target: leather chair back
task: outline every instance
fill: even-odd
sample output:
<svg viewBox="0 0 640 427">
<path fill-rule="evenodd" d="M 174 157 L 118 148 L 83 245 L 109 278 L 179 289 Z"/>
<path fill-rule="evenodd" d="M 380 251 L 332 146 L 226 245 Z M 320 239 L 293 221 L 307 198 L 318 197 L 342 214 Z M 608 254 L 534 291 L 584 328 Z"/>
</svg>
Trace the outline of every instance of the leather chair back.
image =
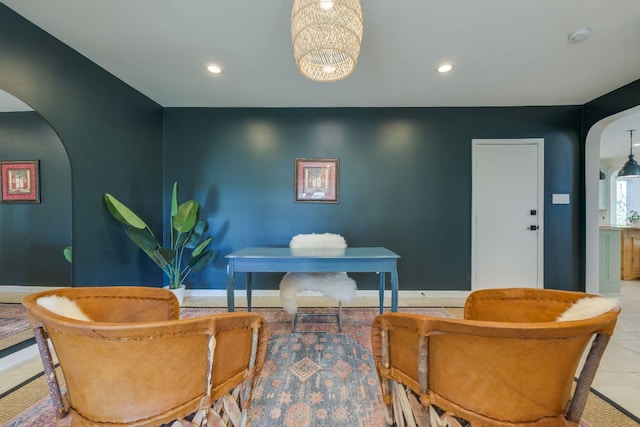
<svg viewBox="0 0 640 427">
<path fill-rule="evenodd" d="M 465 319 L 451 319 L 399 313 L 385 313 L 376 318 L 372 327 L 373 353 L 390 417 L 431 417 L 432 406 L 477 425 L 490 426 L 577 426 L 598 364 L 615 326 L 620 309 L 616 308 L 595 317 L 581 320 L 556 322 L 556 318 L 580 298 L 596 296 L 573 292 L 530 289 L 502 289 L 473 292 L 465 303 Z M 418 398 L 419 412 L 391 402 L 392 388 L 401 391 L 410 389 L 408 399 Z M 576 392 L 572 395 L 574 377 L 584 351 L 593 340 L 592 347 L 577 384 Z"/>
<path fill-rule="evenodd" d="M 92 287 L 59 289 L 30 295 L 23 300 L 36 337 L 47 375 L 59 425 L 157 425 L 184 417 L 198 410 L 208 411 L 214 401 L 239 385 L 245 385 L 244 408 L 249 404 L 251 387 L 263 364 L 267 346 L 267 330 L 264 318 L 256 313 L 228 313 L 179 320 L 179 304 L 173 293 L 164 289 L 136 287 Z M 50 295 L 64 296 L 74 302 L 92 321 L 75 320 L 53 312 L 38 304 L 37 299 Z M 66 394 L 62 393 L 55 377 L 46 335 L 51 339 L 66 383 Z"/>
</svg>

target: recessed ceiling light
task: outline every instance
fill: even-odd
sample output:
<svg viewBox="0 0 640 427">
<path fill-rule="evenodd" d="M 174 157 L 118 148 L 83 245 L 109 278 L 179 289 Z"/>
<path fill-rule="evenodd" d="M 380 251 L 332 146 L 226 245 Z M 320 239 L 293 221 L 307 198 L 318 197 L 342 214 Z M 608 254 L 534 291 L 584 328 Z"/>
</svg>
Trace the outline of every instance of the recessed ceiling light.
<svg viewBox="0 0 640 427">
<path fill-rule="evenodd" d="M 577 42 L 581 41 L 585 39 L 590 36 L 591 30 L 591 29 L 587 27 L 583 27 L 578 29 L 570 34 L 569 33 L 568 40 L 571 42 Z"/>
<path fill-rule="evenodd" d="M 439 73 L 446 73 L 452 70 L 454 66 L 448 63 L 444 63 L 437 67 L 436 70 Z"/>
<path fill-rule="evenodd" d="M 207 70 L 214 74 L 218 74 L 222 73 L 222 70 L 220 66 L 213 64 L 208 66 L 207 65 Z"/>
</svg>

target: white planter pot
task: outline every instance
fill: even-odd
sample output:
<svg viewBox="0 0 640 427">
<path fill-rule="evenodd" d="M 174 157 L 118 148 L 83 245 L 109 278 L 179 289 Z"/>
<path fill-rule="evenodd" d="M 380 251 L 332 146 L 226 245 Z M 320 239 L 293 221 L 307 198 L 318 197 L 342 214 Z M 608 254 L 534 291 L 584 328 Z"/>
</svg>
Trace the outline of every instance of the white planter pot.
<svg viewBox="0 0 640 427">
<path fill-rule="evenodd" d="M 181 307 L 183 304 L 186 287 L 183 285 L 176 289 L 169 289 L 169 286 L 165 286 L 164 288 L 169 290 L 174 293 Z"/>
</svg>

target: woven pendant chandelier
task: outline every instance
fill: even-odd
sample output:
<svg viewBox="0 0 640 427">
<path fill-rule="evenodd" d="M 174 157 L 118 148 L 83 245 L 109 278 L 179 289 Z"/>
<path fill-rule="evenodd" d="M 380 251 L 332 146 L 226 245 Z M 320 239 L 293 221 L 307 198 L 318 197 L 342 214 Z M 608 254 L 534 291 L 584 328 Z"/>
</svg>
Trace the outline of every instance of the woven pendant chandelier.
<svg viewBox="0 0 640 427">
<path fill-rule="evenodd" d="M 357 63 L 363 31 L 362 12 L 359 0 L 294 0 L 291 19 L 291 29 L 295 60 L 298 68 L 302 75 L 312 80 L 320 82 L 331 82 L 345 78 L 353 72 Z"/>
</svg>

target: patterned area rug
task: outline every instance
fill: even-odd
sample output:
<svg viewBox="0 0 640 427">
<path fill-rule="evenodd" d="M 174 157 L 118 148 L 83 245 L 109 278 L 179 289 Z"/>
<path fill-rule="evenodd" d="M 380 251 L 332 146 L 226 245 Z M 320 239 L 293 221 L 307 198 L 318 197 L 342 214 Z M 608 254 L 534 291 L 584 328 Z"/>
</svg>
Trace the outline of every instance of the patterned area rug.
<svg viewBox="0 0 640 427">
<path fill-rule="evenodd" d="M 1 340 L 29 329 L 30 327 L 26 314 L 26 309 L 20 304 L 0 303 L 0 340 Z"/>
<path fill-rule="evenodd" d="M 332 426 L 384 426 L 384 407 L 370 351 L 344 334 L 334 334 L 309 332 L 275 335 L 270 339 L 268 357 L 256 387 L 249 412 L 252 427 L 283 426 L 287 427 Z"/>
<path fill-rule="evenodd" d="M 47 396 L 33 405 L 18 416 L 4 424 L 2 427 L 55 427 L 55 415 L 52 402 L 49 396 Z"/>
<path fill-rule="evenodd" d="M 374 319 L 379 313 L 378 308 L 366 307 L 344 307 L 343 312 L 343 332 L 365 348 L 371 348 L 370 327 Z M 335 315 L 330 315 L 338 312 L 337 308 L 303 308 L 304 316 L 298 318 L 295 332 L 318 332 L 339 333 Z M 287 333 L 291 333 L 291 316 L 281 308 L 256 308 L 252 311 L 264 316 L 268 324 L 270 335 Z M 457 308 L 421 307 L 400 307 L 397 311 L 402 312 L 449 318 L 458 316 L 456 312 L 462 310 Z M 186 307 L 181 309 L 181 318 L 188 318 L 209 314 L 227 312 L 222 308 L 198 308 Z"/>
</svg>

